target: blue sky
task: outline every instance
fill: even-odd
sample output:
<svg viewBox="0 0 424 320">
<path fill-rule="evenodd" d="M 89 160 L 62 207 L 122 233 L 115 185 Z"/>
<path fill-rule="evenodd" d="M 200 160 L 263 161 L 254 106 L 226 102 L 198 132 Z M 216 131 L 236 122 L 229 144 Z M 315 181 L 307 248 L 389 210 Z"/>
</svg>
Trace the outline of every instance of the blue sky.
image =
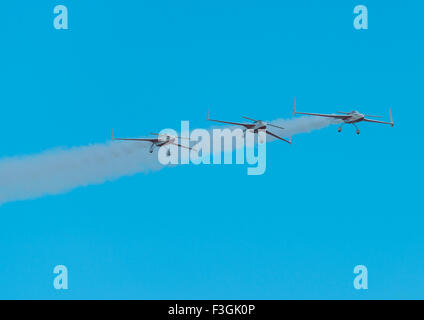
<svg viewBox="0 0 424 320">
<path fill-rule="evenodd" d="M 326 112 L 358 110 L 387 117 L 391 107 L 396 127 L 361 123 L 359 136 L 347 125 L 339 135 L 335 126 L 293 137 L 293 146 L 276 142 L 267 145 L 267 172 L 261 176 L 247 176 L 245 165 L 187 165 L 124 178 L 108 183 L 76 189 L 66 194 L 6 204 L 0 207 L 0 298 L 51 299 L 326 299 L 421 298 L 424 287 L 424 251 L 422 189 L 422 90 L 423 84 L 422 5 L 415 1 L 217 1 L 132 1 L 116 3 L 94 1 L 44 1 L 1 4 L 0 103 L 0 158 L 37 153 L 49 149 L 107 142 L 112 126 L 123 136 L 141 136 L 163 128 L 179 128 L 180 120 L 189 120 L 192 127 L 208 128 L 204 115 L 209 108 L 221 118 L 238 121 L 242 115 L 271 119 L 290 117 L 294 96 L 299 111 Z M 359 32 L 353 28 L 353 8 L 360 3 L 369 7 L 369 30 Z M 70 30 L 53 29 L 53 7 L 58 4 L 68 5 Z M 353 267 L 360 264 L 368 266 L 369 290 L 360 292 L 353 288 Z M 53 289 L 54 265 L 65 264 L 69 272 L 69 291 Z"/>
</svg>

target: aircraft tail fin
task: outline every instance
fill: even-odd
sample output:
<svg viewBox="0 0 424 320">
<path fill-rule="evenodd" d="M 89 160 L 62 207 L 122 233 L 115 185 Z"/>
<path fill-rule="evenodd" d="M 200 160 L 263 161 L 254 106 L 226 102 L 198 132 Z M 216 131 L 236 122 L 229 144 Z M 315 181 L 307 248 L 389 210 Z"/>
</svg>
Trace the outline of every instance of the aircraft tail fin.
<svg viewBox="0 0 424 320">
<path fill-rule="evenodd" d="M 390 117 L 390 121 L 392 128 L 394 125 L 392 114 L 391 109 L 389 109 Z"/>
</svg>

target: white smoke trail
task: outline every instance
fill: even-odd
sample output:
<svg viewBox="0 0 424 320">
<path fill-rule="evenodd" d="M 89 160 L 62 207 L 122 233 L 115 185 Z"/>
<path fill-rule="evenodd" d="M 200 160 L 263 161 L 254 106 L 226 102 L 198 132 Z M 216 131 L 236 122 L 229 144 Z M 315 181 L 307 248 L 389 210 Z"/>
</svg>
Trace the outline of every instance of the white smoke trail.
<svg viewBox="0 0 424 320">
<path fill-rule="evenodd" d="M 37 198 L 46 195 L 51 195 L 63 193 L 78 187 L 102 183 L 138 173 L 158 170 L 164 167 L 157 161 L 157 155 L 148 152 L 149 145 L 145 143 L 136 143 L 132 142 L 124 143 L 109 142 L 104 144 L 98 144 L 67 149 L 59 149 L 47 151 L 36 155 L 0 159 L 0 205 L 7 202 Z M 288 137 L 296 134 L 308 132 L 326 127 L 332 123 L 331 119 L 312 117 L 303 117 L 289 120 L 279 119 L 271 122 L 285 128 L 274 133 Z"/>
<path fill-rule="evenodd" d="M 299 134 L 304 133 L 308 133 L 314 130 L 318 130 L 328 126 L 332 124 L 340 122 L 331 118 L 315 117 L 300 117 L 298 118 L 293 118 L 288 120 L 282 119 L 278 119 L 271 122 L 271 123 L 285 128 L 284 130 L 269 128 L 272 132 L 283 137 L 290 137 Z M 273 138 L 269 140 L 272 141 L 276 139 Z"/>
<path fill-rule="evenodd" d="M 157 170 L 162 167 L 154 156 L 148 152 L 148 146 L 143 143 L 110 143 L 98 144 L 68 149 L 60 149 L 52 150 L 35 155 L 8 158 L 0 160 L 0 205 L 6 202 L 36 198 L 45 195 L 63 193 L 77 187 L 98 184 L 136 173 Z"/>
</svg>

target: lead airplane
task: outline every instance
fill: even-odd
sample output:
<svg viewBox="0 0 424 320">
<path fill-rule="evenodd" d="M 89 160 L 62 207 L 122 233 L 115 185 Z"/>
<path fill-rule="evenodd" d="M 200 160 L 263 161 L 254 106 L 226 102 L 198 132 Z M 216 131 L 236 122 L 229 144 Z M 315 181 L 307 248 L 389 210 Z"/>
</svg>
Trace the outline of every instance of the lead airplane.
<svg viewBox="0 0 424 320">
<path fill-rule="evenodd" d="M 191 150 L 194 148 L 184 146 L 175 142 L 178 139 L 183 139 L 190 140 L 189 138 L 179 137 L 172 136 L 167 134 L 153 133 L 150 134 L 155 136 L 156 134 L 157 138 L 116 138 L 114 137 L 113 128 L 111 132 L 112 134 L 112 140 L 134 141 L 145 142 L 150 142 L 151 144 L 149 151 L 151 153 L 152 153 L 155 147 L 161 147 L 166 145 L 169 144 L 175 145 L 181 148 L 185 148 Z M 167 153 L 168 157 L 170 154 L 170 150 L 168 150 Z"/>
<path fill-rule="evenodd" d="M 286 142 L 290 144 L 291 144 L 291 138 L 287 140 L 274 134 L 267 129 L 267 127 L 273 127 L 281 129 L 285 129 L 284 128 L 276 125 L 271 124 L 261 120 L 257 120 L 243 116 L 242 118 L 252 121 L 254 122 L 252 123 L 242 123 L 225 121 L 212 119 L 209 118 L 209 112 L 208 110 L 207 116 L 207 120 L 222 123 L 235 125 L 244 126 L 243 135 L 248 130 L 253 131 L 253 133 L 258 133 L 259 130 L 263 130 L 269 135 Z"/>
<path fill-rule="evenodd" d="M 345 112 L 338 111 L 339 114 L 326 114 L 312 113 L 296 112 L 296 99 L 294 100 L 293 115 L 299 114 L 316 116 L 327 117 L 342 120 L 343 122 L 339 128 L 338 127 L 338 132 L 341 132 L 344 124 L 352 124 L 356 128 L 356 132 L 359 136 L 360 131 L 356 124 L 356 123 L 364 121 L 364 122 L 368 122 L 384 124 L 389 124 L 392 128 L 394 125 L 392 114 L 389 108 L 390 118 L 390 122 L 379 121 L 371 119 L 365 117 L 374 118 L 383 118 L 380 116 L 368 115 L 362 114 L 357 111 Z"/>
</svg>

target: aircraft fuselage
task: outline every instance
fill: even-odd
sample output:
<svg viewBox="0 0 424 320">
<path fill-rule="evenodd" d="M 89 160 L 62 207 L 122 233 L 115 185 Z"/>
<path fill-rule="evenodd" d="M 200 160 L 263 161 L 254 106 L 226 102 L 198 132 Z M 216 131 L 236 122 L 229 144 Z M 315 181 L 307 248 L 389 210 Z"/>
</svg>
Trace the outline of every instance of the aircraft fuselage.
<svg viewBox="0 0 424 320">
<path fill-rule="evenodd" d="M 356 111 L 354 111 L 349 114 L 349 117 L 343 120 L 346 123 L 355 123 L 363 121 L 365 116 L 362 114 Z"/>
<path fill-rule="evenodd" d="M 250 130 L 252 130 L 256 133 L 260 130 L 266 130 L 267 128 L 267 124 L 262 121 L 256 121 L 254 124 L 256 125 Z"/>
<path fill-rule="evenodd" d="M 155 146 L 159 147 L 163 146 L 169 143 L 171 143 L 175 141 L 175 138 L 172 138 L 168 136 L 162 141 L 159 141 L 152 144 L 157 145 Z"/>
</svg>

